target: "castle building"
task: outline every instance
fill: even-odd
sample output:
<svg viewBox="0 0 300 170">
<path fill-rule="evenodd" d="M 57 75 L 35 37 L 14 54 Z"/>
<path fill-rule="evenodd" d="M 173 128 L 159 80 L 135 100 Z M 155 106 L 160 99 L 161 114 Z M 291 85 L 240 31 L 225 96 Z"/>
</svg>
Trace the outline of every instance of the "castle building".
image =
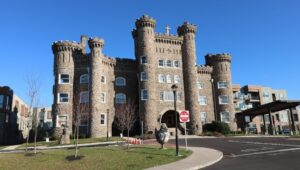
<svg viewBox="0 0 300 170">
<path fill-rule="evenodd" d="M 140 117 L 144 123 L 144 131 L 151 134 L 163 122 L 171 129 L 175 127 L 174 98 L 171 87 L 174 83 L 178 86 L 177 93 L 177 113 L 188 109 L 190 113 L 190 120 L 188 126 L 192 134 L 202 134 L 202 121 L 205 116 L 205 124 L 216 119 L 228 123 L 232 131 L 236 129 L 235 116 L 231 78 L 231 56 L 227 54 L 209 54 L 205 56 L 206 63 L 202 65 L 196 65 L 196 46 L 195 42 L 197 27 L 187 22 L 177 28 L 177 35 L 170 34 L 168 26 L 166 33 L 159 33 L 155 32 L 156 23 L 155 19 L 145 15 L 136 20 L 132 33 L 135 51 L 135 59 L 123 59 L 110 57 L 102 52 L 105 43 L 103 39 L 95 37 L 87 40 L 87 36 L 81 36 L 81 43 L 66 41 L 54 42 L 52 46 L 54 57 L 54 74 L 55 80 L 53 90 L 54 99 L 52 108 L 53 114 L 53 124 L 55 133 L 62 133 L 62 128 L 66 128 L 65 135 L 70 135 L 72 131 L 74 112 L 80 112 L 80 126 L 85 128 L 91 137 L 106 136 L 107 129 L 111 133 L 115 112 L 118 105 L 132 100 L 136 103 Z M 86 53 L 86 40 L 90 49 L 90 53 Z"/>
</svg>

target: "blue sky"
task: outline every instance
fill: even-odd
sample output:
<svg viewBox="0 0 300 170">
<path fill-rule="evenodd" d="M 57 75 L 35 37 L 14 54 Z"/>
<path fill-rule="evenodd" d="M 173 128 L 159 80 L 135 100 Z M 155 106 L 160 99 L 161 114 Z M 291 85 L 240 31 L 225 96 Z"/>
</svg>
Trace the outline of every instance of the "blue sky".
<svg viewBox="0 0 300 170">
<path fill-rule="evenodd" d="M 26 90 L 26 78 L 32 75 L 39 78 L 42 83 L 40 101 L 41 105 L 51 106 L 53 101 L 52 94 L 52 87 L 54 83 L 53 70 L 53 56 L 51 48 L 52 42 L 59 40 L 72 40 L 79 41 L 81 33 L 90 36 L 98 36 L 105 39 L 104 53 L 111 56 L 134 58 L 133 43 L 131 31 L 134 26 L 134 20 L 144 14 L 148 14 L 157 20 L 156 32 L 164 32 L 167 24 L 171 26 L 171 33 L 175 34 L 177 27 L 186 21 L 196 24 L 198 28 L 196 43 L 197 47 L 197 64 L 204 64 L 204 55 L 208 53 L 229 53 L 233 56 L 232 69 L 232 77 L 233 83 L 245 84 L 257 84 L 287 90 L 289 99 L 300 99 L 299 82 L 300 64 L 300 1 L 294 0 L 199 0 L 151 0 L 121 0 L 117 1 L 107 0 L 84 1 L 70 0 L 18 0 L 1 1 L 0 10 L 0 57 L 1 67 L 0 86 L 7 85 L 12 87 L 17 94 L 27 101 Z"/>
</svg>

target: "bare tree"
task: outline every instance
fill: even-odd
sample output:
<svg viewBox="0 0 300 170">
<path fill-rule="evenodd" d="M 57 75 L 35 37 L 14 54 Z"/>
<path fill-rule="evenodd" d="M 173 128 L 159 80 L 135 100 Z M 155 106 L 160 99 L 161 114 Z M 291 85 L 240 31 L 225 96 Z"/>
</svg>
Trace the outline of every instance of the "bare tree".
<svg viewBox="0 0 300 170">
<path fill-rule="evenodd" d="M 77 158 L 78 154 L 78 148 L 80 129 L 80 120 L 88 122 L 89 118 L 89 105 L 88 103 L 89 97 L 87 93 L 86 96 L 80 96 L 80 89 L 78 88 L 76 88 L 74 98 L 74 102 L 73 119 L 74 129 L 73 136 L 75 152 L 74 157 Z"/>
<path fill-rule="evenodd" d="M 116 109 L 115 118 L 115 123 L 119 130 L 123 133 L 124 130 L 127 130 L 127 138 L 129 141 L 130 131 L 135 123 L 137 118 L 136 111 L 136 105 L 135 100 L 130 99 L 125 103 L 117 105 Z M 129 144 L 128 142 L 127 148 L 129 148 Z"/>
<path fill-rule="evenodd" d="M 37 119 L 37 115 L 38 115 L 37 111 L 32 114 L 34 105 L 36 108 L 38 105 L 39 95 L 39 91 L 41 83 L 40 82 L 38 78 L 33 76 L 29 76 L 31 77 L 28 77 L 27 82 L 26 80 L 28 88 L 27 95 L 30 101 L 29 116 L 32 115 L 31 123 L 34 127 L 34 152 L 36 155 L 36 148 L 37 130 L 38 124 Z M 29 131 L 27 136 L 26 145 L 26 151 L 28 150 L 28 146 L 30 134 L 30 131 Z"/>
</svg>

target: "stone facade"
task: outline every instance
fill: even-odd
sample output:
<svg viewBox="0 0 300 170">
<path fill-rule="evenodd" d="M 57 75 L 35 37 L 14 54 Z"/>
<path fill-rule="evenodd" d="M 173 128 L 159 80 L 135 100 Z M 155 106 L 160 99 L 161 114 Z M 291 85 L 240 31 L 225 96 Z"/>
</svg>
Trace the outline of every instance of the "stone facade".
<svg viewBox="0 0 300 170">
<path fill-rule="evenodd" d="M 54 97 L 53 110 L 53 118 L 58 120 L 53 121 L 55 128 L 60 129 L 62 124 L 67 115 L 68 135 L 70 135 L 72 127 L 72 116 L 77 110 L 77 105 L 87 105 L 85 111 L 80 111 L 88 115 L 86 122 L 81 125 L 86 127 L 87 131 L 91 137 L 95 137 L 106 136 L 108 122 L 108 130 L 111 134 L 115 111 L 121 100 L 135 100 L 138 108 L 139 116 L 144 123 L 144 129 L 145 133 L 152 133 L 162 122 L 168 124 L 170 129 L 174 127 L 174 97 L 171 87 L 174 83 L 178 86 L 177 93 L 177 112 L 185 110 L 189 110 L 190 114 L 190 121 L 188 125 L 191 133 L 196 134 L 202 133 L 202 123 L 207 123 L 215 120 L 214 106 L 216 109 L 216 114 L 219 119 L 219 114 L 224 111 L 228 111 L 229 117 L 227 121 L 232 129 L 235 130 L 234 115 L 231 82 L 231 72 L 230 68 L 231 58 L 229 54 L 224 54 L 210 55 L 206 57 L 206 65 L 196 65 L 196 46 L 195 42 L 197 26 L 186 22 L 177 29 L 178 35 L 171 35 L 168 27 L 166 33 L 155 33 L 156 20 L 145 15 L 135 21 L 135 27 L 132 32 L 135 50 L 135 59 L 122 59 L 109 57 L 101 52 L 104 45 L 104 40 L 99 38 L 89 38 L 88 43 L 91 53 L 86 53 L 86 36 L 81 36 L 81 43 L 65 41 L 61 41 L 53 43 L 52 47 L 54 55 L 54 70 L 55 82 L 53 90 Z M 217 101 L 219 95 L 227 95 L 227 104 L 221 104 L 212 101 Z M 218 89 L 218 81 L 223 81 L 224 89 Z M 82 102 L 83 98 L 83 94 L 88 95 L 88 101 Z M 212 78 L 215 85 L 213 89 Z M 199 87 L 200 83 L 203 87 Z"/>
</svg>

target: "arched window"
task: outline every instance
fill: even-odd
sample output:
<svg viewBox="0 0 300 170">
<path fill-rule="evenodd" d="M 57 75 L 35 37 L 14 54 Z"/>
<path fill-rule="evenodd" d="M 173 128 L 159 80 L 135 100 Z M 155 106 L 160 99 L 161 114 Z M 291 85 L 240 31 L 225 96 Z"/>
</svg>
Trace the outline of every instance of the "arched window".
<svg viewBox="0 0 300 170">
<path fill-rule="evenodd" d="M 168 83 L 172 83 L 172 80 L 171 75 L 167 75 L 166 78 L 166 82 Z"/>
<path fill-rule="evenodd" d="M 84 74 L 80 76 L 80 82 L 81 84 L 86 83 L 90 82 L 89 81 L 89 75 L 88 74 Z"/>
<path fill-rule="evenodd" d="M 174 83 L 176 83 L 176 84 L 180 82 L 180 77 L 177 75 L 175 75 L 174 78 Z"/>
<path fill-rule="evenodd" d="M 116 95 L 115 102 L 118 104 L 126 103 L 126 95 L 123 93 L 117 93 Z"/>
<path fill-rule="evenodd" d="M 115 85 L 118 86 L 126 86 L 126 79 L 122 77 L 117 77 L 115 81 Z"/>
</svg>

